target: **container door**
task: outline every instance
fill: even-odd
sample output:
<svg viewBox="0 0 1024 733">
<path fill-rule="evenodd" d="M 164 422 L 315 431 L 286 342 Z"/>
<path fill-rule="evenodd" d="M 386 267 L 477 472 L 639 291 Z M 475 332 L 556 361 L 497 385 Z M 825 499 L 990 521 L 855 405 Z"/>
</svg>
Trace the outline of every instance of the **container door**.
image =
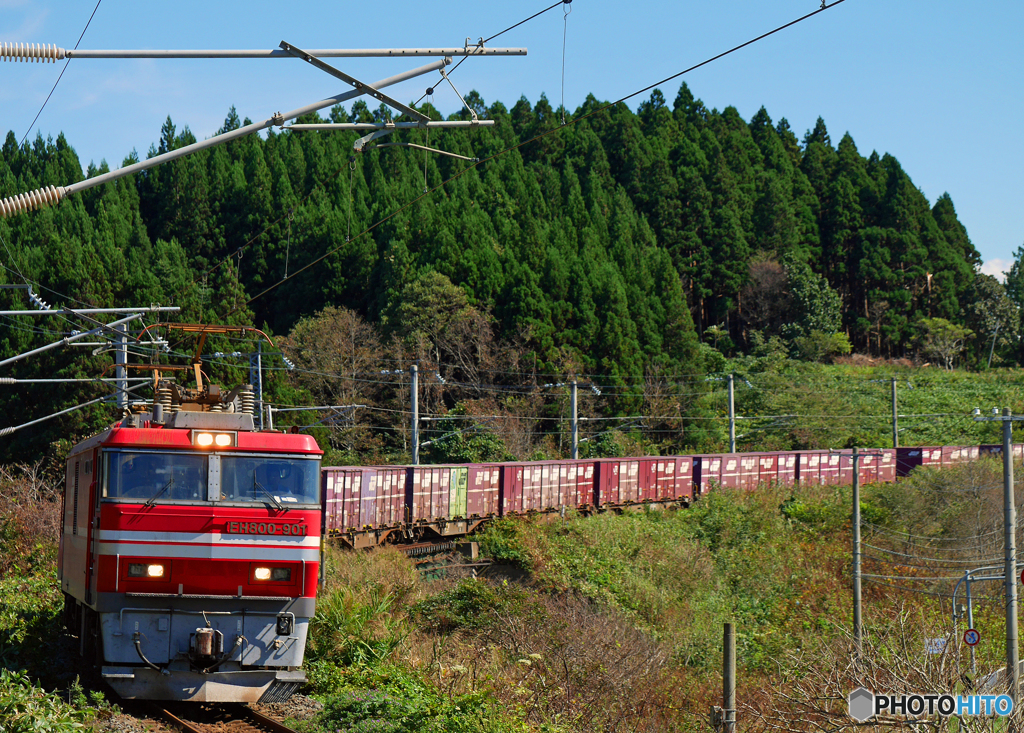
<svg viewBox="0 0 1024 733">
<path fill-rule="evenodd" d="M 468 516 L 467 511 L 468 489 L 468 469 L 464 467 L 450 469 L 450 486 L 449 509 L 448 518 L 453 519 L 460 517 L 464 518 Z"/>
</svg>

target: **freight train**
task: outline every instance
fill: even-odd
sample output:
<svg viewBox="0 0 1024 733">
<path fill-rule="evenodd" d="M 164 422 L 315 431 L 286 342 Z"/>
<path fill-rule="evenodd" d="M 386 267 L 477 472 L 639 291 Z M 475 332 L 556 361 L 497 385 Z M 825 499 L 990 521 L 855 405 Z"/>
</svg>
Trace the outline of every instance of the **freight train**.
<svg viewBox="0 0 1024 733">
<path fill-rule="evenodd" d="M 58 575 L 65 598 L 65 624 L 88 663 L 97 665 L 104 680 L 124 698 L 226 702 L 265 702 L 286 699 L 306 680 L 302 667 L 309 620 L 313 617 L 324 540 L 330 538 L 351 548 L 437 540 L 468 534 L 492 518 L 573 510 L 586 513 L 650 506 L 686 506 L 713 488 L 749 490 L 766 483 L 851 484 L 853 471 L 851 451 L 809 451 L 418 466 L 320 467 L 322 452 L 310 435 L 255 429 L 249 393 L 213 396 L 212 387 L 192 399 L 157 402 L 151 412 L 135 413 L 71 449 L 67 461 Z M 951 465 L 1001 450 L 999 446 L 888 449 L 862 456 L 859 467 L 862 482 L 892 481 L 919 465 Z"/>
<path fill-rule="evenodd" d="M 583 514 L 646 507 L 685 507 L 712 488 L 752 490 L 763 484 L 850 485 L 853 477 L 853 450 L 801 450 L 797 451 L 689 455 L 453 465 L 324 467 L 322 482 L 325 536 L 355 549 L 389 543 L 422 542 L 467 534 L 491 519 L 504 516 L 554 513 L 571 509 Z M 919 466 L 948 466 L 977 459 L 980 455 L 1001 453 L 1001 445 L 914 447 L 873 450 L 860 455 L 858 470 L 861 483 L 892 482 Z M 1024 458 L 1024 445 L 1014 445 L 1014 458 Z"/>
</svg>

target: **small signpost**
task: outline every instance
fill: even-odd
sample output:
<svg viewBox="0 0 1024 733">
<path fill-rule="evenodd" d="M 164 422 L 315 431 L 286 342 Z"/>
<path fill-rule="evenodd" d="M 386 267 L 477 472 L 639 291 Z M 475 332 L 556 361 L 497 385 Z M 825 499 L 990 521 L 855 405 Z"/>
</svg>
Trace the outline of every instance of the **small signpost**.
<svg viewBox="0 0 1024 733">
<path fill-rule="evenodd" d="M 972 647 L 976 646 L 980 640 L 980 633 L 975 629 L 972 628 L 965 631 L 963 638 L 966 644 Z"/>
<path fill-rule="evenodd" d="M 927 638 L 925 641 L 925 652 L 928 654 L 942 654 L 945 649 L 947 640 L 944 638 Z"/>
</svg>

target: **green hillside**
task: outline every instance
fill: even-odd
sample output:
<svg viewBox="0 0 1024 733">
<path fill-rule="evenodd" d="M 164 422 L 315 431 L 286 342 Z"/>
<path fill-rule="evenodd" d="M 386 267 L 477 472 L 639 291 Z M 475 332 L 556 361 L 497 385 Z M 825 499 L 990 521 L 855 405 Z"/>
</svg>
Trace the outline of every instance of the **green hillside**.
<svg viewBox="0 0 1024 733">
<path fill-rule="evenodd" d="M 72 197 L 59 206 L 0 221 L 6 263 L 0 277 L 8 284 L 30 283 L 46 301 L 61 305 L 174 304 L 182 308 L 179 320 L 257 325 L 278 336 L 294 330 L 291 357 L 315 351 L 328 326 L 309 327 L 307 319 L 328 310 L 364 333 L 350 377 L 406 370 L 411 361 L 458 389 L 431 386 L 435 413 L 475 398 L 491 413 L 500 408 L 551 420 L 559 415 L 549 396 L 498 405 L 494 384 L 508 392 L 578 378 L 600 388 L 598 416 L 669 415 L 671 424 L 648 425 L 644 442 L 696 448 L 720 444 L 721 432 L 692 421 L 717 417 L 703 399 L 706 375 L 722 372 L 725 358 L 780 354 L 813 363 L 850 351 L 961 367 L 1017 362 L 1019 309 L 1000 283 L 977 273 L 978 256 L 947 195 L 931 206 L 892 155 L 861 155 L 849 133 L 834 144 L 822 120 L 800 140 L 783 117 L 776 123 L 763 108 L 747 123 L 732 108 L 709 110 L 683 85 L 670 106 L 657 89 L 636 111 L 588 99 L 565 128 L 547 100 L 487 104 L 473 92 L 466 99 L 494 128 L 403 132 L 392 137 L 482 159 L 478 166 L 397 146 L 352 155 L 355 133 L 272 132 L 267 138 L 249 137 Z M 81 179 L 81 162 L 64 136 L 19 147 L 12 132 L 0 150 L 0 196 Z M 5 414 L 41 416 L 104 394 L 96 386 L 46 385 L 0 393 Z M 106 420 L 110 408 L 96 406 L 12 435 L 2 456 L 25 457 L 61 436 L 87 433 Z M 95 376 L 111 365 L 111 354 L 63 348 L 18 365 L 19 378 Z M 0 357 L 19 353 L 83 326 L 56 319 L 4 318 L 0 324 Z M 408 438 L 379 414 L 354 421 L 375 430 L 357 439 L 334 441 L 351 452 L 402 450 Z M 301 404 L 316 391 L 308 382 L 272 373 L 266 390 L 278 403 Z M 248 361 L 208 359 L 204 369 L 225 385 L 248 381 Z M 191 143 L 196 136 L 167 119 L 150 156 Z M 506 448 L 514 455 L 554 451 L 551 424 L 528 431 L 536 438 Z M 329 112 L 335 121 L 381 121 L 383 112 L 360 103 Z M 211 340 L 208 351 L 248 354 L 256 341 Z M 25 290 L 0 290 L 2 307 L 25 308 Z M 158 362 L 171 358 L 139 345 L 136 359 Z M 1007 291 L 1021 296 L 1016 266 Z M 243 124 L 231 109 L 222 130 Z M 174 341 L 173 352 L 184 355 L 192 345 Z M 404 387 L 394 378 L 389 392 L 395 400 Z"/>
</svg>

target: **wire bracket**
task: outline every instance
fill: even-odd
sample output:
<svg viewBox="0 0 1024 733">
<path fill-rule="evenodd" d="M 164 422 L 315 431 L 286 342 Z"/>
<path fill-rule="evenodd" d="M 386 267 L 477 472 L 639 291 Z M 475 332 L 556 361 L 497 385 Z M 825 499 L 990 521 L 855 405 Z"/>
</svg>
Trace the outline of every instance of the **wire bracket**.
<svg viewBox="0 0 1024 733">
<path fill-rule="evenodd" d="M 356 89 L 371 96 L 381 102 L 421 122 L 427 122 L 429 118 L 416 110 L 384 94 L 373 87 L 358 80 L 333 67 L 319 59 L 281 40 L 280 47 L 286 52 L 303 60 L 317 68 L 351 85 Z"/>
</svg>

